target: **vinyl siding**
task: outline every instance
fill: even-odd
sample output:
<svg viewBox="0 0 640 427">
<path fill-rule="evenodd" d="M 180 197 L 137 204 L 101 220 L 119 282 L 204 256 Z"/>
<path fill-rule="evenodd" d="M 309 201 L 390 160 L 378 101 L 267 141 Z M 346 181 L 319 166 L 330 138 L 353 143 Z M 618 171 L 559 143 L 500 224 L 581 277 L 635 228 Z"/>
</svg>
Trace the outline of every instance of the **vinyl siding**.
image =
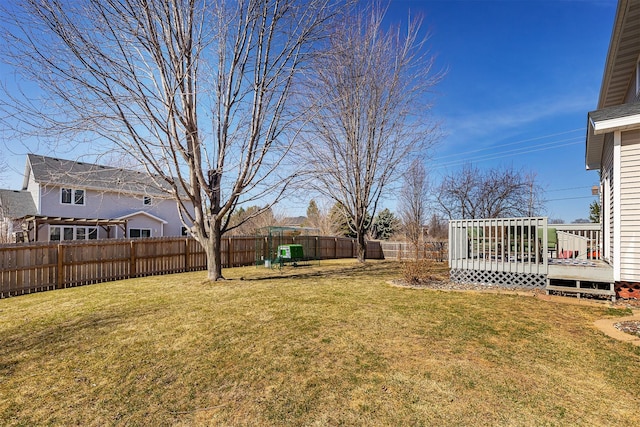
<svg viewBox="0 0 640 427">
<path fill-rule="evenodd" d="M 621 264 L 620 275 L 621 281 L 640 282 L 640 131 L 622 132 L 621 158 L 620 207 L 621 228 L 620 255 Z"/>
</svg>

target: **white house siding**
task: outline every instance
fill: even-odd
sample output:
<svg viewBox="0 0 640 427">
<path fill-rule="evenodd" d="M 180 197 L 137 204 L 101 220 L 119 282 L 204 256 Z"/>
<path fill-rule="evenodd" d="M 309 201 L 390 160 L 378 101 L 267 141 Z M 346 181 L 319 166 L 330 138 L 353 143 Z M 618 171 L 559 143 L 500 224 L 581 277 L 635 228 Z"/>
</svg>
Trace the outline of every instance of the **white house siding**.
<svg viewBox="0 0 640 427">
<path fill-rule="evenodd" d="M 152 205 L 143 205 L 143 196 L 139 195 L 100 191 L 85 189 L 85 205 L 61 204 L 61 198 L 60 187 L 54 186 L 42 186 L 40 215 L 82 218 L 94 218 L 109 219 L 118 218 L 141 211 L 146 212 L 167 222 L 162 228 L 159 222 L 150 218 L 143 220 L 136 218 L 138 222 L 142 221 L 141 225 L 149 226 L 151 223 L 156 232 L 152 233 L 154 237 L 165 236 L 181 236 L 182 224 L 179 219 L 176 202 L 171 199 L 163 199 L 152 196 Z M 99 229 L 99 238 L 107 237 L 103 229 Z"/>
<path fill-rule="evenodd" d="M 39 213 L 41 206 L 41 200 L 40 185 L 34 181 L 33 173 L 29 168 L 29 178 L 27 183 L 26 190 L 30 192 L 32 196 L 36 209 Z"/>
<path fill-rule="evenodd" d="M 620 255 L 621 259 L 620 280 L 628 282 L 640 282 L 640 130 L 622 133 L 621 148 L 620 215 L 621 224 Z"/>
<path fill-rule="evenodd" d="M 605 137 L 605 142 L 603 150 L 602 166 L 601 171 L 601 181 L 603 193 L 602 196 L 602 207 L 603 229 L 604 233 L 603 240 L 603 259 L 612 264 L 615 254 L 613 242 L 614 230 L 614 214 L 613 169 L 613 134 L 607 134 Z"/>
</svg>

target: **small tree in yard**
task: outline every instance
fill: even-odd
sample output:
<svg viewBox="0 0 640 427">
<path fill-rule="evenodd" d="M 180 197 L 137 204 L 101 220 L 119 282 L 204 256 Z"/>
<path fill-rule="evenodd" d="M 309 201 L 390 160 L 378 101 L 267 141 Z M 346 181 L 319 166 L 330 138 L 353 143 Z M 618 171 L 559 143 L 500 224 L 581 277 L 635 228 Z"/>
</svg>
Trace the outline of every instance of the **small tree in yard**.
<svg viewBox="0 0 640 427">
<path fill-rule="evenodd" d="M 399 196 L 399 209 L 404 229 L 405 235 L 407 239 L 413 247 L 416 259 L 418 258 L 420 244 L 423 238 L 428 192 L 428 183 L 424 164 L 419 159 L 415 159 L 412 163 L 404 175 L 404 181 Z"/>
<path fill-rule="evenodd" d="M 312 199 L 309 203 L 306 213 L 307 218 L 304 223 L 304 226 L 317 229 L 320 235 L 327 236 L 336 236 L 339 225 L 334 220 L 329 210 L 317 204 L 315 200 Z"/>
<path fill-rule="evenodd" d="M 433 60 L 424 53 L 424 40 L 419 37 L 420 21 L 411 21 L 405 30 L 388 27 L 383 23 L 385 12 L 373 1 L 362 11 L 340 23 L 334 30 L 327 47 L 316 59 L 313 74 L 309 76 L 304 102 L 313 111 L 309 118 L 309 136 L 302 147 L 310 169 L 310 186 L 327 198 L 339 203 L 340 209 L 357 238 L 357 259 L 364 263 L 366 256 L 365 237 L 369 231 L 368 215 L 375 216 L 381 195 L 399 178 L 398 172 L 410 155 L 421 153 L 433 140 L 433 127 L 425 121 L 429 110 L 427 94 L 440 77 L 431 73 Z"/>
<path fill-rule="evenodd" d="M 122 1 L 100 0 L 26 0 L 2 9 L 4 43 L 1 56 L 30 80 L 38 83 L 43 99 L 39 102 L 22 97 L 18 90 L 1 97 L 0 106 L 11 121 L 4 124 L 50 136 L 94 136 L 109 147 L 125 152 L 145 168 L 151 180 L 160 181 L 175 197 L 184 223 L 206 251 L 209 280 L 222 279 L 221 237 L 228 228 L 231 215 L 241 204 L 249 204 L 268 195 L 267 210 L 281 196 L 289 176 L 275 176 L 298 131 L 293 125 L 302 114 L 290 101 L 297 77 L 325 31 L 328 20 L 335 15 L 338 4 L 330 0 L 138 0 Z"/>
<path fill-rule="evenodd" d="M 355 224 L 345 208 L 340 202 L 336 202 L 332 207 L 329 214 L 330 219 L 334 226 L 337 235 L 352 238 L 357 238 L 357 232 Z M 371 216 L 367 213 L 365 216 L 365 224 L 367 231 L 370 227 L 371 223 Z"/>
</svg>

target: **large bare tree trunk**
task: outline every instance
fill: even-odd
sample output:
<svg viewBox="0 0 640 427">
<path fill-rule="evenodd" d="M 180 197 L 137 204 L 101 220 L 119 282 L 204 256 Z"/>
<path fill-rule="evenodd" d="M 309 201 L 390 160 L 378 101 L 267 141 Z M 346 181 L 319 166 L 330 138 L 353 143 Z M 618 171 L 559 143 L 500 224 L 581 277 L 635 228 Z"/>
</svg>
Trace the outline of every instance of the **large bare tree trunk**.
<svg viewBox="0 0 640 427">
<path fill-rule="evenodd" d="M 208 279 L 212 281 L 223 280 L 224 278 L 222 272 L 222 235 L 220 232 L 220 227 L 214 226 L 206 242 L 208 265 L 207 264 Z"/>
<path fill-rule="evenodd" d="M 366 245 L 365 234 L 361 233 L 358 233 L 357 238 L 357 243 L 356 252 L 357 260 L 363 264 L 366 260 Z"/>
</svg>

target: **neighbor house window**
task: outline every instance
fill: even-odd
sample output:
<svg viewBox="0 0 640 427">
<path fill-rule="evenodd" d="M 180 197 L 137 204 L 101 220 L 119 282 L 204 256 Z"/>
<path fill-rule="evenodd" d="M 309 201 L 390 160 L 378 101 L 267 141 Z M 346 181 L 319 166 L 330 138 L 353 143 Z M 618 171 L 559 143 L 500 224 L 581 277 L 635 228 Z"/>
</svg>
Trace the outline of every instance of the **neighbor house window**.
<svg viewBox="0 0 640 427">
<path fill-rule="evenodd" d="M 151 237 L 151 230 L 149 229 L 142 229 L 132 228 L 130 229 L 129 230 L 129 237 L 132 238 L 144 238 Z"/>
<path fill-rule="evenodd" d="M 61 228 L 59 227 L 50 227 L 50 233 L 49 240 L 52 241 L 60 241 L 61 239 Z"/>
<path fill-rule="evenodd" d="M 84 190 L 67 188 L 61 188 L 61 203 L 64 204 L 85 205 L 85 194 Z"/>
<path fill-rule="evenodd" d="M 66 227 L 59 226 L 50 226 L 50 235 L 49 237 L 50 241 L 70 240 L 74 240 L 75 231 L 73 226 L 64 226 Z"/>
<path fill-rule="evenodd" d="M 89 240 L 94 240 L 98 239 L 98 229 L 95 227 L 87 227 L 87 236 Z"/>
<path fill-rule="evenodd" d="M 148 206 L 150 206 L 152 203 L 152 198 L 149 196 L 144 196 L 143 199 L 143 205 Z"/>
<path fill-rule="evenodd" d="M 67 226 L 50 226 L 49 241 L 72 240 L 96 240 L 98 237 L 98 232 L 97 227 L 68 226 Z"/>
</svg>

